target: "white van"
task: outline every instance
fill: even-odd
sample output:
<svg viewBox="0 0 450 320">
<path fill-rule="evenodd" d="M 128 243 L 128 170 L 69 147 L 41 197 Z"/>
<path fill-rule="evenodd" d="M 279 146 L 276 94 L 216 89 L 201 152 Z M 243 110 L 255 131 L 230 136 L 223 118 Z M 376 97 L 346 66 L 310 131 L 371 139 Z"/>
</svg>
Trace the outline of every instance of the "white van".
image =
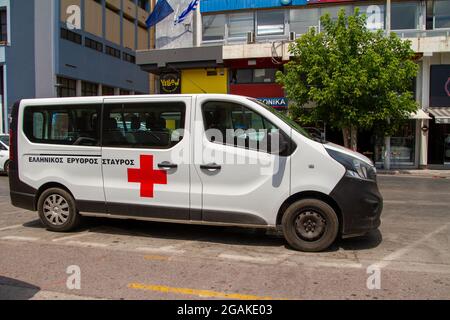
<svg viewBox="0 0 450 320">
<path fill-rule="evenodd" d="M 293 249 L 306 251 L 320 251 L 328 248 L 339 235 L 346 237 L 360 235 L 379 227 L 382 208 L 382 198 L 378 190 L 375 167 L 371 161 L 362 155 L 336 145 L 312 140 L 306 131 L 283 115 L 251 98 L 229 95 L 160 95 L 156 96 L 125 96 L 22 100 L 12 108 L 11 135 L 10 191 L 13 205 L 39 212 L 40 219 L 49 230 L 62 232 L 74 229 L 84 216 L 196 224 L 280 229 Z"/>
</svg>

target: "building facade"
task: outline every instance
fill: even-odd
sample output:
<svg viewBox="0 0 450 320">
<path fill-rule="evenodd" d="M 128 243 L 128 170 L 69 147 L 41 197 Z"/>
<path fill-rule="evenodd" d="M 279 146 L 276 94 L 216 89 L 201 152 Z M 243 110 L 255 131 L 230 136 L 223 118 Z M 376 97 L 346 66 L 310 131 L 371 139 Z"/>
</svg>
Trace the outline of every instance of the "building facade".
<svg viewBox="0 0 450 320">
<path fill-rule="evenodd" d="M 389 156 L 391 167 L 412 168 L 450 165 L 450 1 L 446 0 L 363 0 L 357 1 L 343 0 L 201 0 L 199 9 L 181 29 L 173 29 L 156 25 L 156 49 L 138 52 L 137 63 L 145 70 L 158 76 L 157 86 L 160 93 L 178 92 L 183 93 L 230 93 L 255 97 L 277 108 L 286 108 L 288 103 L 282 87 L 275 83 L 275 74 L 290 59 L 289 44 L 310 29 L 321 30 L 320 17 L 327 12 L 335 18 L 341 8 L 350 15 L 357 6 L 367 17 L 367 27 L 372 30 L 382 29 L 388 32 L 395 32 L 403 39 L 412 40 L 412 46 L 416 53 L 420 70 L 414 85 L 414 90 L 419 109 L 394 137 L 390 137 L 390 151 Z M 381 168 L 386 161 L 385 137 L 376 137 L 371 131 L 360 133 L 360 151 L 372 158 Z M 326 135 L 329 140 L 341 143 L 341 133 L 328 130 Z M 174 17 L 170 16 L 163 22 L 173 25 Z M 164 38 L 164 46 L 158 46 L 160 36 Z M 320 124 L 320 130 L 325 131 L 327 124 Z"/>
<path fill-rule="evenodd" d="M 8 111 L 14 102 L 20 99 L 31 98 L 149 93 L 150 87 L 149 74 L 141 70 L 135 63 L 136 50 L 149 50 L 152 44 L 151 34 L 145 23 L 152 5 L 148 0 L 0 0 L 0 90 L 2 107 L 0 131 L 8 131 Z"/>
</svg>

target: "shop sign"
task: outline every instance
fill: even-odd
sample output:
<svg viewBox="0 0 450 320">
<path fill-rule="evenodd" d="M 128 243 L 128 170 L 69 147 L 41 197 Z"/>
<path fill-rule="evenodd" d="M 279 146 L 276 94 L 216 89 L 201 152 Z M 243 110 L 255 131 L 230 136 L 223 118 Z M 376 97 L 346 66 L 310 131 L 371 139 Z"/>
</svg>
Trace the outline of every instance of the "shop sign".
<svg viewBox="0 0 450 320">
<path fill-rule="evenodd" d="M 431 79 L 430 84 L 430 107 L 450 107 L 450 65 L 432 65 L 430 75 Z"/>
<path fill-rule="evenodd" d="M 256 99 L 258 100 L 269 106 L 276 108 L 286 108 L 288 107 L 288 103 L 287 98 L 283 97 L 278 97 L 280 98 L 260 98 Z"/>
<path fill-rule="evenodd" d="M 160 93 L 163 94 L 180 94 L 181 92 L 181 78 L 179 73 L 166 73 L 160 75 Z"/>
</svg>

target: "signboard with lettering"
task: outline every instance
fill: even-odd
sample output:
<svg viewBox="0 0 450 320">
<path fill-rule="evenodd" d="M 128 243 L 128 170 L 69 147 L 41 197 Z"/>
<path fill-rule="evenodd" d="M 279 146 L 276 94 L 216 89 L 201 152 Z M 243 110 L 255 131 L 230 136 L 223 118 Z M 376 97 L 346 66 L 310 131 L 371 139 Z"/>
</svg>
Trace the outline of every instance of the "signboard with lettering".
<svg viewBox="0 0 450 320">
<path fill-rule="evenodd" d="M 302 6 L 311 4 L 328 3 L 338 3 L 354 1 L 355 0 L 229 0 L 225 1 L 221 0 L 201 0 L 201 4 L 200 9 L 202 13 L 211 12 L 223 11 L 242 10 L 251 8 L 254 9 L 271 8 L 285 6 Z"/>
<path fill-rule="evenodd" d="M 450 107 L 450 65 L 432 65 L 431 70 L 430 79 L 431 77 L 430 86 L 430 107 Z"/>
<path fill-rule="evenodd" d="M 258 100 L 269 106 L 276 108 L 287 108 L 288 106 L 288 102 L 287 98 L 283 97 L 279 97 L 277 98 L 260 98 L 256 99 Z"/>
<path fill-rule="evenodd" d="M 160 93 L 163 94 L 180 94 L 181 92 L 181 77 L 179 73 L 174 72 L 172 73 L 165 73 L 160 75 L 160 81 L 159 79 L 160 87 Z"/>
</svg>

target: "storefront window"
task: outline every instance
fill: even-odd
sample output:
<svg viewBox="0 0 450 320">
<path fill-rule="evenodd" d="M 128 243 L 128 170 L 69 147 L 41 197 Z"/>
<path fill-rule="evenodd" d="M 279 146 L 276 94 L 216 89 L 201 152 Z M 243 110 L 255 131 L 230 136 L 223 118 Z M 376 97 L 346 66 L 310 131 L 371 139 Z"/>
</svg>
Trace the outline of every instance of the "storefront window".
<svg viewBox="0 0 450 320">
<path fill-rule="evenodd" d="M 435 0 L 434 3 L 435 28 L 450 28 L 450 1 L 448 0 Z"/>
<path fill-rule="evenodd" d="M 318 27 L 319 23 L 319 9 L 315 8 L 309 9 L 296 9 L 290 10 L 290 15 L 289 19 L 290 23 L 290 31 L 294 31 L 298 34 L 304 34 L 308 32 L 310 28 L 314 27 Z"/>
<path fill-rule="evenodd" d="M 450 164 L 450 133 L 449 133 L 445 136 L 444 145 L 444 163 L 446 164 Z"/>
<path fill-rule="evenodd" d="M 223 13 L 218 15 L 207 15 L 202 17 L 203 33 L 203 41 L 212 41 L 223 40 L 225 35 L 225 31 L 226 17 Z"/>
<path fill-rule="evenodd" d="M 232 38 L 239 38 L 246 37 L 248 32 L 254 32 L 254 12 L 246 12 L 244 13 L 235 13 L 229 15 L 229 25 L 228 23 L 229 37 Z"/>
<path fill-rule="evenodd" d="M 412 166 L 415 164 L 415 136 L 416 120 L 407 120 L 390 139 L 390 159 L 391 167 Z M 385 158 L 385 142 L 384 137 L 377 137 L 375 149 L 375 161 L 378 166 L 382 166 Z"/>
<path fill-rule="evenodd" d="M 270 11 L 257 11 L 257 36 L 276 35 L 283 35 L 285 32 L 285 10 L 272 10 Z"/>
<path fill-rule="evenodd" d="M 406 1 L 402 2 L 393 2 L 391 10 L 391 30 L 418 29 L 419 21 L 420 9 L 419 2 L 413 1 Z"/>
</svg>

